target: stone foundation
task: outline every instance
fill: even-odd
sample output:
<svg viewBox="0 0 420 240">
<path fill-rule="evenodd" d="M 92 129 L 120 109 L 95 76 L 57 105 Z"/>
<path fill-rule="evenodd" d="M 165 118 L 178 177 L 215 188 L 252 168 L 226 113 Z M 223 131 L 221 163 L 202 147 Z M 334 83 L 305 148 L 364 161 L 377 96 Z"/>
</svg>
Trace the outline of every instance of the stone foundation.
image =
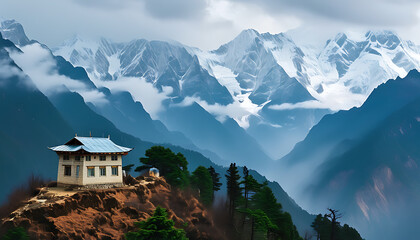
<svg viewBox="0 0 420 240">
<path fill-rule="evenodd" d="M 108 189 L 113 188 L 122 187 L 125 185 L 122 183 L 114 183 L 98 184 L 80 185 L 76 185 L 60 183 L 57 183 L 57 187 L 70 188 L 81 190 L 86 189 Z"/>
</svg>

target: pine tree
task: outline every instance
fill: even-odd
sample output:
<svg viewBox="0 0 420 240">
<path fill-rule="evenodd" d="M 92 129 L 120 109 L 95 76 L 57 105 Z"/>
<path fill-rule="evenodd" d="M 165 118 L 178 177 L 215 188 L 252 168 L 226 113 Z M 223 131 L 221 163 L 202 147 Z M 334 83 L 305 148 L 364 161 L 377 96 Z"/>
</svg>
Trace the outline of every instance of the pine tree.
<svg viewBox="0 0 420 240">
<path fill-rule="evenodd" d="M 277 226 L 276 228 L 272 229 L 269 233 L 275 236 L 275 238 L 278 238 L 286 240 L 296 240 L 301 239 L 292 221 L 290 214 L 282 211 L 282 207 L 280 203 L 278 203 L 271 189 L 267 186 L 263 186 L 259 191 L 252 196 L 251 201 L 251 207 L 254 209 L 259 209 L 263 211 L 267 216 L 273 224 Z"/>
<path fill-rule="evenodd" d="M 134 232 L 130 232 L 125 234 L 125 238 L 128 240 L 163 240 L 161 239 L 170 240 L 187 240 L 184 230 L 175 228 L 173 220 L 169 220 L 167 217 L 166 209 L 158 206 L 155 210 L 153 216 L 149 218 L 145 221 L 140 222 L 136 222 L 135 226 L 140 229 Z"/>
<path fill-rule="evenodd" d="M 255 231 L 259 231 L 263 232 L 268 235 L 270 231 L 277 229 L 277 226 L 273 224 L 266 214 L 262 210 L 258 209 L 254 210 L 250 209 L 241 210 L 241 212 L 245 213 L 250 219 L 251 223 L 251 240 L 253 240 L 254 239 Z"/>
<path fill-rule="evenodd" d="M 180 153 L 174 154 L 169 148 L 165 148 L 161 146 L 154 146 L 147 150 L 146 149 L 145 158 L 140 158 L 140 161 L 145 165 L 137 167 L 135 171 L 141 171 L 150 167 L 154 167 L 160 170 L 159 171 L 160 175 L 164 176 L 168 183 L 173 186 L 183 188 L 189 184 L 189 173 L 187 167 L 188 163 L 185 157 Z"/>
<path fill-rule="evenodd" d="M 220 174 L 216 172 L 214 168 L 211 165 L 208 169 L 209 172 L 212 178 L 213 184 L 213 191 L 216 192 L 214 191 L 219 191 L 221 189 L 222 183 L 220 181 Z"/>
<path fill-rule="evenodd" d="M 25 229 L 21 227 L 14 227 L 16 228 L 9 229 L 5 235 L 0 239 L 4 240 L 25 240 L 29 239 L 29 237 Z"/>
<path fill-rule="evenodd" d="M 322 226 L 323 222 L 322 224 L 323 219 L 321 218 L 323 218 L 321 214 L 318 214 L 314 221 L 312 222 L 311 226 L 317 234 L 317 239 L 315 240 L 320 240 L 321 238 L 321 232 Z"/>
<path fill-rule="evenodd" d="M 240 186 L 239 179 L 240 181 L 240 176 L 238 173 L 238 168 L 236 167 L 236 163 L 231 163 L 229 168 L 227 171 L 227 175 L 225 175 L 227 180 L 227 191 L 229 207 L 229 212 L 231 217 L 233 217 L 234 212 L 240 199 L 242 195 L 242 192 Z"/>
<path fill-rule="evenodd" d="M 258 192 L 262 187 L 266 185 L 266 183 L 264 184 L 260 184 L 253 176 L 249 174 L 249 170 L 245 167 L 244 168 L 244 180 L 240 182 L 244 187 L 243 186 L 244 191 L 245 207 L 245 209 L 248 208 L 248 204 L 250 197 L 251 196 Z"/>
<path fill-rule="evenodd" d="M 193 187 L 199 190 L 199 197 L 202 203 L 208 206 L 212 205 L 213 199 L 213 182 L 212 177 L 209 172 L 208 169 L 202 166 L 200 166 L 192 173 L 191 182 Z"/>
<path fill-rule="evenodd" d="M 248 180 L 249 176 L 249 171 L 245 165 L 243 168 L 243 175 L 244 181 L 243 181 L 240 183 L 244 185 L 243 189 L 244 189 L 245 206 L 245 208 L 248 208 L 248 198 L 249 182 Z"/>
</svg>

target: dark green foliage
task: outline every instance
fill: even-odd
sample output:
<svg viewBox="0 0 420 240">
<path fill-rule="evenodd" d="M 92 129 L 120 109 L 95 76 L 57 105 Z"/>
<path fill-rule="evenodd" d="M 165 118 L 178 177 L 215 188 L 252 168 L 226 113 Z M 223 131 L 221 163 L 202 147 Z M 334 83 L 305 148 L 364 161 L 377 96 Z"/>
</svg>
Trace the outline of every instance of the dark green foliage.
<svg viewBox="0 0 420 240">
<path fill-rule="evenodd" d="M 269 229 L 270 236 L 272 236 L 276 239 L 278 238 L 286 240 L 296 240 L 301 239 L 292 221 L 290 214 L 282 211 L 282 207 L 280 203 L 278 203 L 272 191 L 268 186 L 264 186 L 253 195 L 251 199 L 251 208 L 260 210 L 265 213 L 270 220 L 276 227 Z"/>
<path fill-rule="evenodd" d="M 322 216 L 320 213 L 315 219 L 312 224 L 311 226 L 317 234 L 317 240 L 330 240 L 331 238 L 332 223 L 328 217 L 327 215 Z M 335 227 L 335 240 L 362 240 L 362 238 L 355 228 L 353 228 L 346 224 L 343 226 L 336 224 Z"/>
<path fill-rule="evenodd" d="M 240 210 L 240 212 L 244 213 L 250 218 L 251 224 L 251 239 L 254 239 L 254 236 L 256 231 L 260 231 L 267 235 L 277 229 L 277 226 L 274 224 L 272 222 L 266 214 L 265 212 L 259 209 L 254 210 L 250 209 L 246 209 L 244 210 Z"/>
<path fill-rule="evenodd" d="M 135 164 L 130 164 L 128 165 L 124 166 L 123 165 L 122 170 L 124 170 L 128 175 L 129 173 L 132 169 L 134 165 Z"/>
<path fill-rule="evenodd" d="M 145 221 L 140 222 L 136 222 L 135 226 L 140 229 L 134 232 L 130 232 L 125 234 L 125 238 L 128 240 L 164 240 L 162 239 L 169 240 L 186 240 L 185 232 L 184 230 L 175 228 L 173 220 L 169 220 L 167 217 L 166 209 L 158 206 L 155 210 L 154 215 Z"/>
<path fill-rule="evenodd" d="M 357 230 L 353 228 L 346 224 L 345 223 L 343 227 L 340 227 L 339 234 L 339 240 L 357 240 L 362 239 L 360 235 Z"/>
<path fill-rule="evenodd" d="M 280 221 L 282 217 L 281 214 L 282 214 L 281 209 L 282 207 L 280 203 L 277 203 L 277 200 L 274 195 L 272 191 L 269 187 L 264 187 L 252 197 L 252 207 L 256 209 L 260 209 L 265 212 L 272 221 L 276 223 Z"/>
<path fill-rule="evenodd" d="M 211 165 L 208 169 L 209 172 L 212 178 L 213 186 L 213 191 L 219 191 L 221 189 L 222 183 L 220 181 L 220 174 L 216 172 L 214 168 Z"/>
<path fill-rule="evenodd" d="M 236 211 L 236 208 L 240 199 L 241 199 L 242 193 L 239 180 L 240 180 L 240 176 L 238 173 L 238 169 L 235 163 L 231 163 L 229 168 L 227 171 L 227 175 L 225 175 L 227 182 L 227 191 L 229 207 L 229 212 L 232 217 L 235 209 Z"/>
<path fill-rule="evenodd" d="M 8 231 L 2 238 L 2 240 L 24 240 L 29 239 L 29 237 L 25 229 L 21 227 L 17 227 L 9 230 Z"/>
<path fill-rule="evenodd" d="M 209 206 L 212 204 L 213 200 L 213 182 L 212 177 L 209 172 L 208 169 L 202 166 L 199 166 L 192 174 L 191 181 L 192 187 L 198 189 L 199 191 L 199 197 L 201 202 L 206 205 Z"/>
<path fill-rule="evenodd" d="M 185 157 L 180 153 L 175 154 L 168 148 L 160 146 L 154 146 L 147 150 L 146 149 L 145 158 L 140 158 L 141 163 L 159 169 L 160 175 L 164 176 L 168 183 L 175 187 L 183 188 L 189 184 L 189 173 L 187 167 L 188 163 Z M 141 165 L 140 167 L 136 168 L 136 171 L 139 171 L 143 169 Z"/>
<path fill-rule="evenodd" d="M 245 208 L 248 208 L 248 204 L 250 196 L 252 196 L 260 190 L 264 185 L 264 184 L 257 183 L 259 182 L 251 175 L 247 174 L 245 174 L 247 170 L 245 166 L 244 169 L 244 180 L 239 183 L 242 184 L 243 184 L 244 195 L 245 201 Z"/>
<path fill-rule="evenodd" d="M 249 171 L 247 167 L 245 165 L 243 168 L 243 175 L 244 181 L 243 181 L 240 183 L 244 185 L 243 189 L 244 191 L 245 207 L 246 208 L 248 208 L 248 197 L 249 185 L 247 180 L 249 177 Z"/>
</svg>

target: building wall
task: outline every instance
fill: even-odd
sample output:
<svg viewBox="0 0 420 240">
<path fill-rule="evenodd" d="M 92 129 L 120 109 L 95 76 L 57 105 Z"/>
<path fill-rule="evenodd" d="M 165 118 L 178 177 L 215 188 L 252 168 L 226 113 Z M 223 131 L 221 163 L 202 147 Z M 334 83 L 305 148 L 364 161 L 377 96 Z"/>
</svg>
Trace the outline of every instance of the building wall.
<svg viewBox="0 0 420 240">
<path fill-rule="evenodd" d="M 122 155 L 117 155 L 117 160 L 111 160 L 111 155 L 102 155 L 106 156 L 106 160 L 101 162 L 100 155 L 91 155 L 91 161 L 86 161 L 86 155 L 81 155 L 80 161 L 75 160 L 75 155 L 69 155 L 69 160 L 63 160 L 64 155 L 60 153 L 59 158 L 59 162 L 57 180 L 58 184 L 85 185 L 110 184 L 116 183 L 117 184 L 122 184 Z M 95 175 L 94 177 L 88 177 L 88 167 L 94 167 Z M 71 176 L 65 176 L 65 166 L 71 166 Z M 118 175 L 113 177 L 112 173 L 112 166 L 118 166 Z M 100 176 L 100 167 L 105 167 L 106 171 L 106 176 Z M 79 166 L 79 173 L 77 178 L 77 166 Z"/>
</svg>

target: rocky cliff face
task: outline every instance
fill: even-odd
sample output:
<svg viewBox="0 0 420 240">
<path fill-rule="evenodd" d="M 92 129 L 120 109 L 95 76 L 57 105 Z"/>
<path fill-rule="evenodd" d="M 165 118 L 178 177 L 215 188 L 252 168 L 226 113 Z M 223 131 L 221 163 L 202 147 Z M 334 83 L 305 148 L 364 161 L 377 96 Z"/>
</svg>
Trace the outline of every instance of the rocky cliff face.
<svg viewBox="0 0 420 240">
<path fill-rule="evenodd" d="M 151 216 L 157 205 L 167 208 L 169 217 L 174 221 L 176 227 L 185 229 L 190 239 L 223 239 L 222 234 L 219 234 L 210 215 L 195 197 L 173 189 L 166 182 L 163 178 L 144 178 L 134 186 L 112 189 L 71 192 L 66 196 L 62 194 L 56 194 L 53 189 L 43 189 L 38 196 L 30 200 L 22 207 L 10 214 L 7 218 L 3 219 L 0 229 L 2 232 L 12 227 L 25 227 L 32 239 L 124 239 L 124 233 L 134 230 L 134 222 L 144 220 Z"/>
</svg>

